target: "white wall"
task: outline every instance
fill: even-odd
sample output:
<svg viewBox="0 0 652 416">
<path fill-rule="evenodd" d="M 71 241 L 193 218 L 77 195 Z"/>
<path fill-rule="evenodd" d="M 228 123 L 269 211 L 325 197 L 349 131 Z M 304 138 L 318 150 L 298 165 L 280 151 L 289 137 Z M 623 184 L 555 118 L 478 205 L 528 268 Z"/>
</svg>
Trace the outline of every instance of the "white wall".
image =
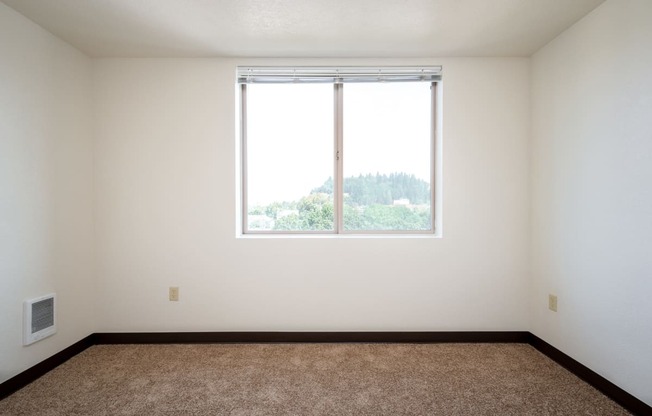
<svg viewBox="0 0 652 416">
<path fill-rule="evenodd" d="M 652 68 L 652 3 L 648 0 L 609 0 L 537 53 L 532 60 L 533 261 L 532 304 L 532 332 L 652 406 L 652 275 Z M 556 293 L 559 297 L 558 314 L 547 310 L 547 293 Z"/>
<path fill-rule="evenodd" d="M 97 116 L 97 168 L 96 181 L 98 285 L 101 296 L 98 331 L 298 330 L 524 330 L 528 329 L 529 194 L 528 189 L 529 59 L 440 59 L 433 61 L 289 61 L 104 59 L 95 62 L 94 96 Z M 343 238 L 236 239 L 235 94 L 235 65 L 252 64 L 444 64 L 444 237 L 395 239 Z M 180 303 L 167 301 L 167 291 L 170 285 L 180 286 Z"/>
<path fill-rule="evenodd" d="M 91 97 L 91 62 L 84 55 L 51 35 L 0 2 L 0 283 L 0 383 L 92 333 L 95 323 L 91 297 L 94 293 L 93 245 Z M 22 301 L 54 291 L 58 296 L 58 334 L 27 347 L 22 347 Z"/>
</svg>

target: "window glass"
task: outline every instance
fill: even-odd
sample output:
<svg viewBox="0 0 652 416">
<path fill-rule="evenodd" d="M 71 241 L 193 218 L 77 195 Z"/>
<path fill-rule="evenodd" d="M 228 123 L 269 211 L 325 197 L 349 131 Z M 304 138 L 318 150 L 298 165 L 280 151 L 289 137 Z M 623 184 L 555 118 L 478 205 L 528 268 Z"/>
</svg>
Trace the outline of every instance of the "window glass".
<svg viewBox="0 0 652 416">
<path fill-rule="evenodd" d="M 246 101 L 246 195 L 247 229 L 254 231 L 321 231 L 334 229 L 333 196 L 333 116 L 333 86 L 329 84 L 247 84 Z"/>
<path fill-rule="evenodd" d="M 343 189 L 344 195 L 343 223 L 345 231 L 364 230 L 431 230 L 431 102 L 430 83 L 399 83 L 354 83 L 345 85 L 343 91 Z"/>
</svg>

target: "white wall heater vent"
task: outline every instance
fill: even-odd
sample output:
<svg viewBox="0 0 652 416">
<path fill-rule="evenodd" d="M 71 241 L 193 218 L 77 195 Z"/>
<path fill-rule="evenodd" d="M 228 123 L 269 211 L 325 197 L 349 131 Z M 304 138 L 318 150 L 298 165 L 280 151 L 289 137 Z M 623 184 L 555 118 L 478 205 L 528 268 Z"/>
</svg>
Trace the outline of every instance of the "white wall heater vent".
<svg viewBox="0 0 652 416">
<path fill-rule="evenodd" d="M 29 345 L 33 343 L 56 333 L 55 306 L 56 294 L 50 294 L 44 296 L 24 301 L 24 336 L 23 345 Z"/>
</svg>

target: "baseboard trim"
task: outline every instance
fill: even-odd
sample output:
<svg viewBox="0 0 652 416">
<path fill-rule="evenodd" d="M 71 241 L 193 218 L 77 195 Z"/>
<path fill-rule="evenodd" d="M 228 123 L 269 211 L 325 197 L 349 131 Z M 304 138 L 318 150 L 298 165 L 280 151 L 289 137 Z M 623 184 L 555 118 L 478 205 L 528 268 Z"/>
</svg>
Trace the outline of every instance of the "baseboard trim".
<svg viewBox="0 0 652 416">
<path fill-rule="evenodd" d="M 65 362 L 95 344 L 95 335 L 91 334 L 61 351 L 33 366 L 4 382 L 0 384 L 0 400 L 5 398 Z"/>
<path fill-rule="evenodd" d="M 528 343 L 529 332 L 519 331 L 496 332 L 492 331 L 482 332 L 458 332 L 453 332 L 212 332 L 138 333 L 96 333 L 96 344 L 159 344 L 182 343 L 448 343 L 452 342 L 479 343 Z"/>
<path fill-rule="evenodd" d="M 636 415 L 652 415 L 652 407 L 624 390 L 592 370 L 533 334 L 529 332 L 529 338 L 528 343 L 545 355 L 578 377 L 583 380 L 626 409 Z"/>
<path fill-rule="evenodd" d="M 0 401 L 91 346 L 105 344 L 153 344 L 208 343 L 527 343 L 613 400 L 635 415 L 652 415 L 652 407 L 528 331 L 451 331 L 449 332 L 161 332 L 139 333 L 94 333 L 10 379 L 0 384 Z"/>
</svg>

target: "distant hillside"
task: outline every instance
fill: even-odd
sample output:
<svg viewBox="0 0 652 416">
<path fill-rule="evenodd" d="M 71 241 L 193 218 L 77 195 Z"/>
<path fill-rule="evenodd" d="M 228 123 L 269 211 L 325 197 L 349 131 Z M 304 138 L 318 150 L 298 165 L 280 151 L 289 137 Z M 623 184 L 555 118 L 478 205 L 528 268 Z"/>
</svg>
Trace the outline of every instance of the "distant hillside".
<svg viewBox="0 0 652 416">
<path fill-rule="evenodd" d="M 344 179 L 344 193 L 348 195 L 346 200 L 348 204 L 366 206 L 378 204 L 381 205 L 391 205 L 395 200 L 404 199 L 408 199 L 411 204 L 422 204 L 429 203 L 430 199 L 430 188 L 428 183 L 409 174 L 405 173 L 393 173 L 388 175 L 382 174 L 371 175 L 373 174 L 361 175 L 354 177 L 348 177 Z M 333 189 L 333 180 L 330 178 L 325 181 L 323 185 L 312 190 L 311 193 L 324 193 L 331 194 Z"/>
</svg>

